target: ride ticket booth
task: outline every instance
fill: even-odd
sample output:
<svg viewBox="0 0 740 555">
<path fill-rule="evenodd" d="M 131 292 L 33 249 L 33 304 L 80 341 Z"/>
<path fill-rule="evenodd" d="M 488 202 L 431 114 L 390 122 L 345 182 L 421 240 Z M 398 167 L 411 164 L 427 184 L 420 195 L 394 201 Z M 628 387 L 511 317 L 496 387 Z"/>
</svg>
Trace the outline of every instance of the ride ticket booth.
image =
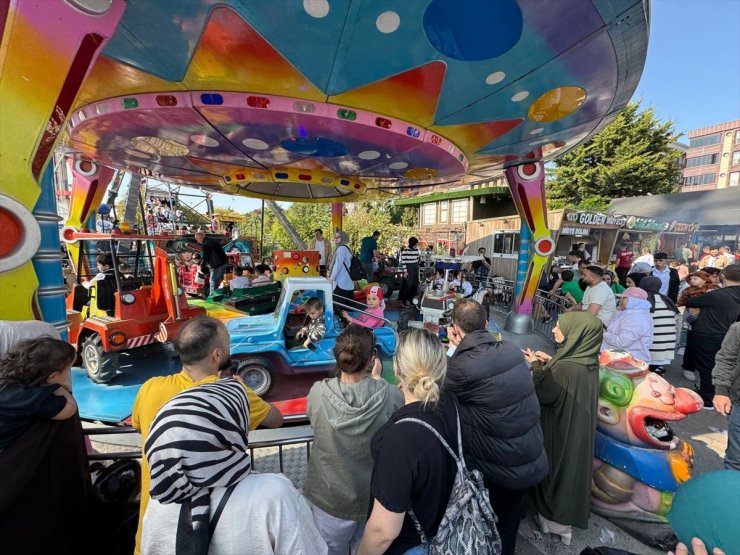
<svg viewBox="0 0 740 555">
<path fill-rule="evenodd" d="M 567 253 L 576 249 L 579 244 L 584 243 L 586 251 L 589 255 L 591 260 L 603 265 L 608 264 L 618 236 L 619 231 L 624 224 L 625 218 L 614 214 L 599 212 L 571 210 L 565 209 L 557 237 L 554 260 L 568 262 Z"/>
<path fill-rule="evenodd" d="M 627 218 L 606 213 L 568 209 L 547 211 L 548 225 L 556 245 L 552 258 L 552 266 L 569 265 L 568 253 L 576 248 L 578 244 L 584 243 L 587 251 L 593 261 L 604 265 L 608 263 L 620 230 Z M 521 223 L 519 216 L 513 215 L 480 221 L 478 226 L 470 225 L 467 233 L 468 252 L 475 253 L 479 247 L 486 247 L 487 254 L 491 259 L 492 273 L 511 281 L 515 279 L 519 245 L 519 238 Z"/>
</svg>

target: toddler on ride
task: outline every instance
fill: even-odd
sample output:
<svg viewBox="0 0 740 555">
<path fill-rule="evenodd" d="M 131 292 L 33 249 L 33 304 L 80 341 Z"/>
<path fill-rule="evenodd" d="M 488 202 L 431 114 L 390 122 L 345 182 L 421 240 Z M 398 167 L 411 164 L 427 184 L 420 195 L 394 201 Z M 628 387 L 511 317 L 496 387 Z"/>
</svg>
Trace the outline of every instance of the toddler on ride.
<svg viewBox="0 0 740 555">
<path fill-rule="evenodd" d="M 362 312 L 356 317 L 351 317 L 347 311 L 342 311 L 341 316 L 350 323 L 369 328 L 379 328 L 384 326 L 384 312 L 385 304 L 383 297 L 382 289 L 377 286 L 371 286 L 366 289 L 366 300 L 368 308 Z"/>
</svg>

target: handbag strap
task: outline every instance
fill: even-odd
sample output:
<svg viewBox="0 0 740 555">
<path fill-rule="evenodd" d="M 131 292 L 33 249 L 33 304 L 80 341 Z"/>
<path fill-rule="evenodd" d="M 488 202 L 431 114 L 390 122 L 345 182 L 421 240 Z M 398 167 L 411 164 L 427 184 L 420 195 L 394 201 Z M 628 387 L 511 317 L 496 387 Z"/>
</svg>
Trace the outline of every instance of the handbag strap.
<svg viewBox="0 0 740 555">
<path fill-rule="evenodd" d="M 338 248 L 344 247 L 349 251 L 350 257 L 350 262 L 354 255 L 348 245 L 340 245 L 340 247 Z M 347 266 L 346 262 L 343 262 L 343 265 L 346 271 L 349 278 L 351 279 L 351 275 L 349 266 Z"/>
<path fill-rule="evenodd" d="M 223 511 L 229 499 L 235 488 L 238 483 L 230 486 L 226 489 L 211 519 L 209 527 L 209 543 L 212 538 Z"/>
<path fill-rule="evenodd" d="M 442 444 L 455 461 L 458 468 L 458 472 L 466 472 L 466 467 L 463 455 L 462 447 L 461 428 L 458 410 L 456 404 L 453 402 L 456 414 L 457 437 L 458 445 L 458 454 L 456 454 L 437 430 L 429 424 L 417 418 L 404 418 L 395 422 L 395 424 L 402 422 L 412 422 L 423 426 L 433 433 Z M 428 545 L 428 539 L 413 509 L 409 508 L 408 513 L 420 538 L 423 545 Z"/>
<path fill-rule="evenodd" d="M 455 408 L 457 433 L 458 453 L 456 454 L 437 430 L 429 424 L 417 418 L 404 418 L 397 421 L 394 423 L 397 424 L 403 422 L 413 422 L 423 426 L 433 433 L 439 440 L 455 461 L 457 465 L 463 469 L 466 469 L 462 447 L 461 428 L 458 410 L 456 406 L 453 402 Z"/>
</svg>

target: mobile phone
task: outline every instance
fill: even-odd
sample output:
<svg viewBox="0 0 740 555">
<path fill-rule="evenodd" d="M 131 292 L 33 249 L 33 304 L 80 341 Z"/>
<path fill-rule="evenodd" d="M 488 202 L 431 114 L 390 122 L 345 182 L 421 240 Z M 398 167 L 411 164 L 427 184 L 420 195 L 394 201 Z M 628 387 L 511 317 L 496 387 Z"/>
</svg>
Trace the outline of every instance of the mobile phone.
<svg viewBox="0 0 740 555">
<path fill-rule="evenodd" d="M 307 348 L 310 350 L 315 352 L 317 349 L 317 345 L 311 342 L 310 342 L 307 344 Z"/>
</svg>

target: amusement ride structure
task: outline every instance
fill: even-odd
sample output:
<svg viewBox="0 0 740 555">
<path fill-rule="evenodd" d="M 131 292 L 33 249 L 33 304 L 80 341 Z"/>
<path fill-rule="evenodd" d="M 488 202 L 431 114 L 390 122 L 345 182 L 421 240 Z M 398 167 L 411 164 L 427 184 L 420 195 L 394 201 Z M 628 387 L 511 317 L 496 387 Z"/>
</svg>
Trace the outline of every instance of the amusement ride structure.
<svg viewBox="0 0 740 555">
<path fill-rule="evenodd" d="M 601 130 L 627 105 L 643 71 L 649 32 L 648 0 L 413 0 L 364 1 L 360 0 L 5 0 L 0 11 L 0 320 L 44 319 L 68 335 L 52 157 L 64 157 L 74 181 L 63 235 L 73 260 L 79 252 L 75 237 L 94 239 L 96 213 L 117 176 L 129 171 L 132 184 L 144 178 L 221 193 L 278 201 L 331 203 L 333 228 L 342 228 L 342 203 L 405 197 L 485 181 L 503 170 L 522 221 L 517 280 L 507 329 L 518 332 L 531 331 L 533 300 L 540 276 L 555 246 L 546 216 L 544 165 Z M 614 418 L 600 424 L 597 505 L 601 513 L 661 524 L 676 485 L 688 477 L 690 451 L 677 451 L 666 423 L 698 410 L 689 392 L 681 392 L 685 404 L 672 412 L 642 393 L 653 381 L 645 372 L 608 366 L 602 371 L 604 385 L 623 381 L 630 394 L 615 400 L 604 389 L 601 402 Z M 122 288 L 126 279 L 142 281 L 129 297 L 146 301 L 148 319 L 163 318 L 164 326 L 146 336 L 167 338 L 168 315 L 190 309 L 163 256 L 160 275 L 115 279 Z M 663 474 L 628 473 L 622 462 L 639 456 L 663 461 Z M 259 320 L 228 324 L 249 349 Z M 126 308 L 132 321 L 144 319 L 143 305 Z M 97 361 L 108 352 L 94 344 Z M 145 234 L 121 238 L 147 242 Z M 130 397 L 119 414 L 130 414 Z M 144 279 L 156 281 L 150 292 Z M 85 327 L 80 319 L 72 334 Z M 673 395 L 668 383 L 659 386 Z"/>
<path fill-rule="evenodd" d="M 0 320 L 44 319 L 66 330 L 51 158 L 54 151 L 67 157 L 79 185 L 70 204 L 69 227 L 83 227 L 95 212 L 117 169 L 206 190 L 273 200 L 332 203 L 333 225 L 341 228 L 341 203 L 412 195 L 443 189 L 454 182 L 475 183 L 504 169 L 524 224 L 513 329 L 526 329 L 539 274 L 554 246 L 545 218 L 544 164 L 603 129 L 628 102 L 639 80 L 645 60 L 649 25 L 649 4 L 643 0 L 562 0 L 558 2 L 446 0 L 364 2 L 357 0 L 287 0 L 283 2 L 197 0 L 11 0 L 0 5 L 0 229 L 0 287 L 3 293 Z"/>
</svg>

